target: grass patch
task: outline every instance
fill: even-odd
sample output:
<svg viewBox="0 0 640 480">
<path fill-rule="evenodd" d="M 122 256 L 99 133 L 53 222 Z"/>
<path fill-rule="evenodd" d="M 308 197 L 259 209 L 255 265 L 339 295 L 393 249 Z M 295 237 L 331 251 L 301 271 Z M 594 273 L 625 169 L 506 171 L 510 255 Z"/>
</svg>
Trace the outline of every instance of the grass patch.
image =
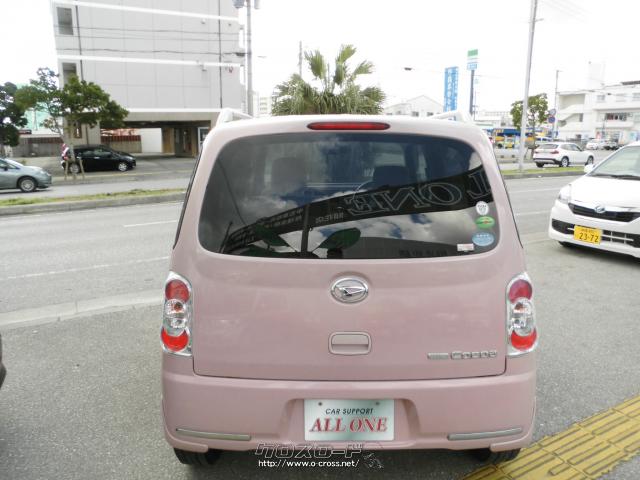
<svg viewBox="0 0 640 480">
<path fill-rule="evenodd" d="M 134 189 L 129 191 L 109 193 L 105 193 L 86 195 L 81 195 L 62 197 L 31 197 L 33 198 L 24 197 L 0 200 L 0 207 L 22 205 L 26 205 L 50 203 L 71 202 L 76 201 L 97 200 L 119 198 L 159 195 L 185 192 L 185 189 L 162 189 L 154 190 Z"/>
<path fill-rule="evenodd" d="M 584 167 L 570 167 L 562 168 L 558 167 L 542 168 L 524 169 L 522 173 L 527 174 L 553 175 L 555 174 L 567 172 L 584 172 Z M 502 176 L 512 176 L 519 175 L 520 171 L 517 169 L 512 169 L 508 170 L 502 170 Z"/>
</svg>

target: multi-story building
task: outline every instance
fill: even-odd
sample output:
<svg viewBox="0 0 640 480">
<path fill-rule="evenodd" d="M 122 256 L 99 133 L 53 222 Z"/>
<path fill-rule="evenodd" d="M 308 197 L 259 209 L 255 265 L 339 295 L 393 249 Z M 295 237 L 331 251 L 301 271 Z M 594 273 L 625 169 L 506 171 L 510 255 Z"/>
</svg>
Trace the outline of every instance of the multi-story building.
<svg viewBox="0 0 640 480">
<path fill-rule="evenodd" d="M 420 96 L 410 99 L 404 102 L 388 106 L 383 109 L 383 113 L 389 115 L 408 115 L 418 117 L 427 117 L 443 112 L 443 105 L 425 95 L 420 95 Z"/>
<path fill-rule="evenodd" d="M 241 109 L 244 99 L 244 87 L 241 82 L 240 28 L 237 11 L 231 1 L 191 0 L 182 3 L 169 0 L 82 0 L 51 0 L 55 39 L 61 83 L 72 74 L 100 85 L 116 101 L 128 110 L 127 127 L 142 128 L 159 128 L 162 132 L 162 151 L 185 156 L 196 155 L 203 139 L 223 108 Z M 99 133 L 85 130 L 78 142 L 99 142 Z"/>
<path fill-rule="evenodd" d="M 558 134 L 559 138 L 580 139 L 599 138 L 618 141 L 621 145 L 640 139 L 640 81 L 626 81 L 619 84 L 607 85 L 597 88 L 558 93 Z"/>
</svg>

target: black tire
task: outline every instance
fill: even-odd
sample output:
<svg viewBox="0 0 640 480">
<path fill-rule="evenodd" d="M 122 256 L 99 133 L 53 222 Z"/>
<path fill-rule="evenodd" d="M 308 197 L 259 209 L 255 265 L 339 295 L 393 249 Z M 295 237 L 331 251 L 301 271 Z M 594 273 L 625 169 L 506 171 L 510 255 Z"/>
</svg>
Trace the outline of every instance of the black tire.
<svg viewBox="0 0 640 480">
<path fill-rule="evenodd" d="M 536 166 L 539 168 L 543 168 L 544 166 L 544 164 L 542 163 L 536 163 Z"/>
<path fill-rule="evenodd" d="M 73 174 L 75 175 L 80 173 L 80 167 L 78 163 L 71 163 L 69 166 L 69 173 Z"/>
<path fill-rule="evenodd" d="M 220 452 L 217 450 L 209 450 L 203 453 L 199 452 L 192 452 L 174 448 L 174 452 L 177 458 L 183 465 L 206 466 L 215 464 L 220 456 Z"/>
<path fill-rule="evenodd" d="M 563 157 L 560 162 L 560 167 L 561 167 L 565 168 L 569 166 L 569 158 L 567 157 Z"/>
<path fill-rule="evenodd" d="M 118 171 L 123 172 L 127 171 L 129 168 L 129 164 L 128 166 L 127 162 L 122 161 L 118 163 L 117 167 Z"/>
<path fill-rule="evenodd" d="M 23 177 L 19 179 L 18 183 L 18 187 L 21 191 L 26 193 L 30 193 L 36 190 L 37 186 L 37 183 L 35 179 L 27 176 L 28 177 Z"/>
<path fill-rule="evenodd" d="M 562 247 L 567 248 L 573 248 L 577 245 L 567 242 L 565 242 L 559 241 L 559 243 Z"/>
<path fill-rule="evenodd" d="M 509 450 L 497 452 L 494 452 L 487 448 L 488 449 L 478 449 L 469 451 L 472 457 L 481 462 L 489 463 L 494 464 L 505 462 L 513 460 L 517 457 L 520 452 L 520 449 Z"/>
<path fill-rule="evenodd" d="M 587 160 L 586 164 L 589 165 L 594 163 L 594 158 L 593 156 L 589 156 Z"/>
</svg>

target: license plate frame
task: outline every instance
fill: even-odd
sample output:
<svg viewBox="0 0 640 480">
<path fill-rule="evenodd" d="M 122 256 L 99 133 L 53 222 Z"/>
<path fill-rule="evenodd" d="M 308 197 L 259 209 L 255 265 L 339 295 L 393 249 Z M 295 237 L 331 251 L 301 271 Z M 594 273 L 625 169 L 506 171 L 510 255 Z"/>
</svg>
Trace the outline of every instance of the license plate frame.
<svg viewBox="0 0 640 480">
<path fill-rule="evenodd" d="M 599 245 L 601 243 L 602 235 L 602 230 L 597 228 L 587 227 L 576 225 L 575 224 L 573 236 L 575 240 L 586 243 Z"/>
<path fill-rule="evenodd" d="M 349 441 L 374 442 L 395 440 L 395 399 L 304 399 L 304 433 L 305 441 Z"/>
</svg>

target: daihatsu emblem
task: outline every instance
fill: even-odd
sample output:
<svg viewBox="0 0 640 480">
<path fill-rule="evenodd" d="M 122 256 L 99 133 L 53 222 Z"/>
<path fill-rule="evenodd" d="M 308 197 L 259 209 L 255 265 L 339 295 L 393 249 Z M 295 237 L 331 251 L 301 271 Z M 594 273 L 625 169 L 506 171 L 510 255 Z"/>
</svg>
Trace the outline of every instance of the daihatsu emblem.
<svg viewBox="0 0 640 480">
<path fill-rule="evenodd" d="M 597 205 L 594 209 L 596 213 L 601 214 L 605 213 L 606 211 L 606 210 L 605 206 L 601 205 Z"/>
<path fill-rule="evenodd" d="M 363 300 L 368 295 L 368 287 L 366 283 L 358 279 L 352 278 L 344 278 L 336 281 L 331 288 L 332 295 L 339 301 L 346 303 L 355 303 Z"/>
</svg>

